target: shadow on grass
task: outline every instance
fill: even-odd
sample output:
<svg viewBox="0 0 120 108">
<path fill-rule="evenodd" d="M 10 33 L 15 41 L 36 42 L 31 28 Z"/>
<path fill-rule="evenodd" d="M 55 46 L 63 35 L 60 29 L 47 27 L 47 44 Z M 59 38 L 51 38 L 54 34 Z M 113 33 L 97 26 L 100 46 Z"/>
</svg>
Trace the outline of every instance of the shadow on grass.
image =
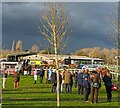
<svg viewBox="0 0 120 108">
<path fill-rule="evenodd" d="M 44 89 L 44 88 L 49 88 L 51 90 L 51 87 L 21 87 L 15 90 L 15 89 L 2 89 L 2 92 L 3 94 L 17 94 L 21 92 L 24 93 L 24 94 L 27 93 L 27 92 L 25 92 L 25 90 L 32 90 L 33 91 L 33 89 Z M 50 93 L 50 91 L 49 92 L 47 91 L 47 92 L 46 91 L 38 92 L 38 93 Z M 28 92 L 28 93 L 37 93 L 37 92 Z M 9 92 L 12 91 L 11 93 Z M 13 91 L 14 93 L 12 93 Z M 24 93 L 25 92 L 25 93 Z"/>
<path fill-rule="evenodd" d="M 1 99 L 4 101 L 2 102 L 7 101 L 56 101 L 56 97 L 51 97 L 45 98 L 42 97 L 38 98 L 5 98 Z M 74 101 L 75 102 L 79 102 L 83 101 L 84 103 L 84 99 L 75 98 L 77 99 L 73 98 L 69 99 L 63 98 L 59 100 L 61 101 L 65 101 L 68 102 L 66 101 L 70 102 L 68 101 L 73 102 Z M 99 101 L 99 103 L 106 103 L 106 101 L 107 103 L 106 98 L 100 98 Z M 114 102 L 118 102 L 120 101 L 116 98 L 113 98 L 111 103 Z"/>
<path fill-rule="evenodd" d="M 13 105 L 15 106 L 11 105 L 8 105 L 10 106 L 3 105 L 3 107 L 1 108 L 56 108 L 55 104 L 54 106 L 25 106 L 21 105 L 17 106 Z M 60 108 L 89 108 L 87 107 L 92 108 L 96 108 L 96 106 L 64 106 L 60 106 Z M 99 108 L 120 108 L 116 106 L 112 107 L 114 106 L 112 106 L 97 106 Z"/>
<path fill-rule="evenodd" d="M 22 91 L 20 89 L 14 90 L 16 89 L 2 89 L 2 92 L 9 91 Z"/>
<path fill-rule="evenodd" d="M 119 98 L 117 97 L 112 97 L 112 100 L 117 100 L 118 102 Z M 108 100 L 105 98 L 97 98 L 100 100 Z"/>
<path fill-rule="evenodd" d="M 36 89 L 40 88 L 40 89 L 45 88 L 51 88 L 51 86 L 44 86 L 44 87 L 41 85 L 37 87 L 33 86 L 27 87 L 20 87 L 20 89 Z M 42 86 L 43 87 L 41 87 L 41 86 Z"/>
<path fill-rule="evenodd" d="M 36 93 L 36 94 L 40 93 L 41 94 L 46 93 L 50 93 L 50 91 L 38 91 L 40 92 L 36 91 L 38 92 L 28 91 L 19 91 L 21 92 L 18 91 L 16 92 L 3 92 L 3 94 L 27 94 Z"/>
<path fill-rule="evenodd" d="M 37 89 L 41 87 L 39 87 L 30 86 L 28 87 L 20 87 L 20 89 L 34 89 L 32 88 Z"/>
<path fill-rule="evenodd" d="M 13 105 L 15 106 L 11 105 L 8 105 L 10 106 L 3 105 L 3 107 L 1 108 L 56 108 L 56 106 L 25 106 L 21 105 L 17 106 Z M 60 108 L 89 108 L 87 107 L 92 108 L 96 108 L 96 106 L 64 106 L 60 106 Z M 113 108 L 113 106 L 97 106 L 99 108 Z M 120 107 L 114 106 L 114 108 L 118 108 Z"/>
<path fill-rule="evenodd" d="M 25 106 L 27 105 L 18 105 L 20 104 L 16 105 L 11 104 L 7 105 L 4 105 L 3 103 L 2 108 L 56 108 L 56 105 L 55 107 L 56 103 L 54 106 L 46 106 L 48 105 L 43 106 L 41 105 L 42 106 L 38 105 L 40 106 L 29 105 Z M 60 106 L 60 108 L 61 108 L 61 107 Z M 65 108 L 65 107 L 64 106 L 64 108 Z"/>
<path fill-rule="evenodd" d="M 56 101 L 56 97 L 54 98 L 49 98 L 51 97 L 47 98 L 3 98 L 2 101 L 3 103 L 7 101 L 11 102 L 14 101 L 25 101 L 23 102 L 28 101 L 52 101 L 50 102 L 55 101 Z M 13 104 L 15 104 L 14 102 Z"/>
<path fill-rule="evenodd" d="M 115 103 L 120 101 L 118 100 L 112 100 L 111 102 L 107 102 L 107 100 L 105 101 L 101 101 L 98 103 L 107 103 L 111 104 L 109 103 L 113 104 L 115 101 Z"/>
<path fill-rule="evenodd" d="M 99 100 L 100 102 L 98 103 L 107 103 L 112 104 L 117 102 L 119 105 L 119 98 L 117 97 L 113 97 L 111 102 L 107 102 L 107 99 L 105 98 L 100 98 Z"/>
</svg>

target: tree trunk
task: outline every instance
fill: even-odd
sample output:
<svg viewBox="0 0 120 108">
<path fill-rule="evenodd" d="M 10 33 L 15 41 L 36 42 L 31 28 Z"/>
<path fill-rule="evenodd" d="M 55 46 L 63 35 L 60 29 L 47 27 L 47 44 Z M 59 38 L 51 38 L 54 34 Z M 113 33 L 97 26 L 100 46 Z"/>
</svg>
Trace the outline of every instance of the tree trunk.
<svg viewBox="0 0 120 108">
<path fill-rule="evenodd" d="M 55 54 L 56 62 L 56 67 L 57 79 L 57 108 L 59 108 L 60 104 L 60 100 L 59 87 L 59 76 L 58 63 L 58 54 Z"/>
<path fill-rule="evenodd" d="M 55 25 L 54 28 L 53 32 L 54 36 L 54 45 L 55 59 L 56 67 L 57 81 L 57 108 L 61 107 L 60 106 L 60 100 L 59 87 L 59 72 L 58 67 L 59 69 L 58 62 L 58 55 L 57 44 L 57 40 L 55 30 Z"/>
</svg>

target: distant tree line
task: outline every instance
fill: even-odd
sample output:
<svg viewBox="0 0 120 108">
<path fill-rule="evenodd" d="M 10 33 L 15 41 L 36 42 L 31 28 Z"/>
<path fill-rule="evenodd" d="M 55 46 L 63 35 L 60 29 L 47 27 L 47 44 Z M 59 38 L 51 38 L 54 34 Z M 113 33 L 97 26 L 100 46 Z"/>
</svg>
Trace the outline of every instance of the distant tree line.
<svg viewBox="0 0 120 108">
<path fill-rule="evenodd" d="M 112 48 L 113 49 L 104 48 L 102 49 L 98 47 L 95 47 L 91 48 L 85 48 L 77 50 L 74 54 L 80 56 L 87 56 L 93 58 L 99 58 L 104 59 L 106 64 L 116 64 L 117 60 L 116 61 L 115 56 L 119 55 L 118 54 L 118 49 Z M 11 54 L 23 52 L 23 42 L 20 40 L 18 40 L 15 45 L 15 41 L 13 41 L 11 46 L 11 50 L 8 50 L 4 48 L 6 47 L 2 48 L 2 57 L 6 57 L 7 54 Z M 49 46 L 43 50 L 40 50 L 39 46 L 35 44 L 33 45 L 32 45 L 31 49 L 27 50 L 27 51 L 36 52 L 40 54 L 50 54 L 52 53 L 52 49 L 49 47 L 51 46 Z"/>
<path fill-rule="evenodd" d="M 4 44 L 3 48 L 2 46 L 1 53 L 1 57 L 5 58 L 8 54 L 11 54 L 24 52 L 23 47 L 23 42 L 20 40 L 16 41 L 18 42 L 13 41 L 11 46 L 11 50 L 6 49 Z M 32 46 L 30 49 L 28 49 L 24 51 L 29 51 L 43 54 L 51 54 L 52 52 L 51 48 L 49 47 L 51 46 L 49 46 L 43 50 L 40 50 L 39 46 L 35 44 L 33 45 Z"/>
<path fill-rule="evenodd" d="M 119 55 L 118 54 L 118 49 L 112 48 L 111 50 L 107 48 L 104 48 L 102 49 L 98 47 L 95 47 L 91 48 L 86 48 L 80 49 L 75 52 L 75 55 L 84 56 L 86 56 L 94 58 L 99 58 L 104 59 L 106 64 L 116 64 L 117 60 L 116 61 L 115 56 Z"/>
</svg>

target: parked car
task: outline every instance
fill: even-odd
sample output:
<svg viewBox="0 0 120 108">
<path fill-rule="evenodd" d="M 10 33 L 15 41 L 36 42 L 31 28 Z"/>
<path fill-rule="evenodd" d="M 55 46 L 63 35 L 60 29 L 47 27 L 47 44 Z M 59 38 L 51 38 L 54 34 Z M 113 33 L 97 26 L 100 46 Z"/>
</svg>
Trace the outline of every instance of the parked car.
<svg viewBox="0 0 120 108">
<path fill-rule="evenodd" d="M 83 69 L 87 69 L 91 67 L 90 65 L 85 65 L 81 68 Z"/>
<path fill-rule="evenodd" d="M 92 66 L 87 66 L 89 67 L 85 69 L 88 69 L 90 71 L 92 71 L 98 68 L 100 66 L 94 65 Z"/>
</svg>

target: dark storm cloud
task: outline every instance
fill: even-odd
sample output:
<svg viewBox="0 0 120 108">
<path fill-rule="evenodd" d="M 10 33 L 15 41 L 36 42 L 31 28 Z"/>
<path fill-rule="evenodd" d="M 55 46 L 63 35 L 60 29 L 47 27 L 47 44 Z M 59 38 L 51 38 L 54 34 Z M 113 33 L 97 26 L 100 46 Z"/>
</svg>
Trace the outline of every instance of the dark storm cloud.
<svg viewBox="0 0 120 108">
<path fill-rule="evenodd" d="M 108 31 L 109 30 L 113 27 L 112 26 L 108 20 L 107 21 L 109 13 L 114 10 L 117 6 L 117 4 L 109 3 L 82 3 L 78 4 L 78 3 L 75 4 L 68 5 L 71 6 L 73 9 L 73 11 L 70 11 L 71 16 L 73 17 L 74 21 L 70 20 L 73 22 L 72 25 L 73 29 L 72 42 L 73 43 L 70 48 L 74 50 L 74 48 L 78 49 L 84 47 L 91 47 L 98 46 L 103 48 L 104 47 L 112 48 L 112 43 L 109 41 L 108 40 L 106 35 Z M 73 39 L 73 38 L 77 38 L 75 39 Z"/>
<path fill-rule="evenodd" d="M 21 40 L 23 41 L 24 49 L 27 49 L 31 48 L 32 44 L 39 44 L 39 43 L 38 39 L 39 40 L 37 36 L 38 36 L 38 34 L 35 23 L 36 23 L 37 19 L 39 19 L 41 14 L 42 14 L 42 13 L 41 9 L 42 11 L 43 5 L 40 3 L 3 3 L 3 43 L 7 43 L 6 47 L 11 46 L 12 41 L 14 40 L 18 41 L 16 40 Z"/>
<path fill-rule="evenodd" d="M 74 20 L 72 25 L 77 28 L 75 29 L 78 30 L 81 32 L 94 33 L 99 33 L 97 34 L 105 32 L 106 30 L 110 28 L 110 25 L 108 21 L 107 23 L 107 17 L 109 13 L 113 8 L 114 10 L 114 5 L 113 5 L 110 3 L 90 3 L 88 4 L 84 3 L 80 3 L 80 5 L 76 5 L 78 4 L 75 5 L 77 6 L 73 5 L 74 8 L 75 6 L 74 11 L 71 12 L 72 15 L 70 16 L 74 17 L 71 19 L 75 19 Z"/>
<path fill-rule="evenodd" d="M 70 24 L 72 31 L 70 43 L 68 47 L 69 47 L 69 52 L 73 52 L 77 49 L 85 47 L 92 47 L 96 46 L 112 48 L 112 43 L 110 43 L 107 39 L 106 34 L 105 34 L 111 27 L 110 23 L 107 20 L 107 15 L 108 15 L 110 11 L 115 9 L 116 5 L 115 3 L 64 3 L 64 5 L 70 18 Z M 9 48 L 12 42 L 12 40 L 17 40 L 21 39 L 23 41 L 23 45 L 24 43 L 28 43 L 24 45 L 24 49 L 29 49 L 32 45 L 33 44 L 42 44 L 42 46 L 45 46 L 46 44 L 47 43 L 43 41 L 43 38 L 37 37 L 39 34 L 36 29 L 36 25 L 35 24 L 39 19 L 42 15 L 44 10 L 44 3 L 32 3 L 25 2 L 27 3 L 3 3 L 3 21 L 3 43 L 7 43 L 6 47 Z"/>
<path fill-rule="evenodd" d="M 34 28 L 36 20 L 36 19 L 40 17 L 41 9 L 42 9 L 42 5 L 40 3 L 39 6 L 35 3 L 36 6 L 34 6 L 34 3 L 9 3 L 5 4 L 7 3 L 3 4 L 3 28 L 6 28 L 2 30 L 5 30 L 5 32 L 21 32 L 22 34 L 26 34 L 30 35 L 29 34 L 33 35 L 34 34 L 33 30 L 34 32 L 35 26 Z M 38 8 L 39 7 L 41 8 Z"/>
</svg>

